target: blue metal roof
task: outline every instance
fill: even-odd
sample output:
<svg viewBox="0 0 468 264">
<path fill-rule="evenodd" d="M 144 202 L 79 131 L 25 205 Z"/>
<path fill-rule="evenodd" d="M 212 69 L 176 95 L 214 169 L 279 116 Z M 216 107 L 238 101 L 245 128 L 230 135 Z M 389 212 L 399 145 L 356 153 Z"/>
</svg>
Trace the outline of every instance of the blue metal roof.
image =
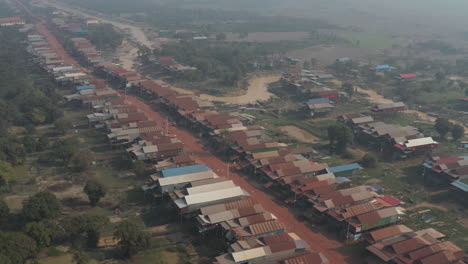
<svg viewBox="0 0 468 264">
<path fill-rule="evenodd" d="M 353 170 L 359 169 L 363 169 L 362 168 L 358 163 L 354 163 L 350 164 L 333 167 L 328 168 L 328 171 L 332 173 L 336 173 Z"/>
<path fill-rule="evenodd" d="M 165 177 L 170 177 L 182 175 L 186 174 L 197 173 L 211 170 L 204 164 L 197 164 L 195 165 L 187 166 L 183 167 L 167 169 L 166 170 L 162 170 L 162 176 Z"/>
<path fill-rule="evenodd" d="M 387 69 L 391 67 L 388 65 L 378 65 L 374 67 L 376 68 L 374 69 Z"/>
<path fill-rule="evenodd" d="M 328 103 L 330 102 L 329 98 L 317 98 L 313 99 L 309 99 L 306 103 L 307 104 L 319 104 Z"/>
<path fill-rule="evenodd" d="M 451 183 L 451 185 L 459 189 L 460 189 L 465 192 L 468 192 L 468 184 L 465 183 L 459 180 L 456 181 Z"/>
<path fill-rule="evenodd" d="M 76 89 L 78 91 L 93 89 L 97 88 L 96 87 L 95 85 L 85 85 L 81 86 L 77 86 Z"/>
<path fill-rule="evenodd" d="M 349 178 L 345 177 L 336 177 L 336 180 L 338 183 L 351 182 L 351 180 Z"/>
</svg>

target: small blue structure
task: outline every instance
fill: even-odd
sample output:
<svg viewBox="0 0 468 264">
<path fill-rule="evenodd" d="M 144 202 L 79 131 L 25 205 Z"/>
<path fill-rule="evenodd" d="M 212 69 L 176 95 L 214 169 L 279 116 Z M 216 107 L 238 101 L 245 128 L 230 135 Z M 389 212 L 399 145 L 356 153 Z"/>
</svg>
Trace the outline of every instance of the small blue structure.
<svg viewBox="0 0 468 264">
<path fill-rule="evenodd" d="M 353 176 L 357 173 L 356 172 L 363 169 L 358 163 L 354 163 L 350 164 L 344 165 L 339 166 L 331 167 L 327 169 L 329 173 L 332 173 L 336 175 L 337 176 L 344 177 L 349 176 Z"/>
<path fill-rule="evenodd" d="M 167 169 L 161 171 L 164 178 L 182 175 L 196 173 L 208 171 L 211 170 L 204 164 L 197 164 L 195 165 L 187 166 L 183 167 Z"/>
<path fill-rule="evenodd" d="M 78 92 L 85 90 L 96 89 L 96 86 L 94 85 L 81 85 L 83 86 L 77 86 L 76 89 Z"/>
<path fill-rule="evenodd" d="M 392 67 L 388 65 L 378 65 L 372 68 L 373 69 L 377 72 L 390 72 L 394 69 L 397 69 L 394 67 Z"/>
<path fill-rule="evenodd" d="M 452 182 L 451 185 L 456 188 L 460 190 L 466 194 L 467 192 L 468 194 L 468 178 L 463 178 L 465 179 L 462 179 Z"/>
</svg>

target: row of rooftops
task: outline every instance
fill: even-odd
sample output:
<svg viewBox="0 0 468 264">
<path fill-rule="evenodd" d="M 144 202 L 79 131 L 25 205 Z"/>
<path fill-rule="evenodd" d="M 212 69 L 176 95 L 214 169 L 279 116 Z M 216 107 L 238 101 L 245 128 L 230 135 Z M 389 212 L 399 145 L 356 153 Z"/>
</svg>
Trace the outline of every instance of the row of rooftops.
<svg viewBox="0 0 468 264">
<path fill-rule="evenodd" d="M 243 162 L 272 174 L 271 180 L 279 182 L 301 195 L 319 211 L 346 223 L 357 232 L 376 230 L 386 225 L 376 225 L 380 220 L 389 219 L 387 224 L 393 224 L 399 221 L 404 213 L 401 202 L 393 196 L 377 194 L 370 186 L 349 187 L 349 179 L 342 177 L 335 177 L 332 172 L 338 172 L 359 170 L 361 166 L 353 164 L 328 168 L 327 164 L 320 164 L 310 161 L 306 157 L 312 150 L 295 151 L 284 144 L 272 141 L 261 126 L 245 126 L 236 113 L 220 113 L 207 109 L 201 109 L 193 103 L 196 97 L 187 97 L 181 96 L 161 83 L 147 81 L 140 84 L 142 90 L 158 97 L 159 102 L 175 109 L 183 117 L 204 128 L 206 133 L 212 136 L 229 139 L 231 148 L 244 158 Z M 226 233 L 227 239 L 235 239 L 239 237 L 251 239 L 258 230 L 280 230 L 277 224 L 265 226 L 259 225 L 256 221 L 273 221 L 274 217 L 257 206 L 244 211 L 229 207 L 216 205 L 207 210 L 196 205 L 210 202 L 210 199 L 230 199 L 234 197 L 243 197 L 245 193 L 234 186 L 229 180 L 221 179 L 215 174 L 202 166 L 197 165 L 187 168 L 174 168 L 152 176 L 155 188 L 159 188 L 159 193 L 168 193 L 173 199 L 176 208 L 185 214 L 200 210 L 197 220 L 203 230 L 213 225 L 230 231 Z M 366 122 L 361 122 L 381 136 L 398 134 L 399 130 Z M 234 254 L 230 252 L 217 259 L 219 263 L 236 263 L 235 256 L 245 254 Z M 203 181 L 211 186 L 204 188 L 190 182 Z M 262 258 L 261 249 L 252 250 L 252 256 Z M 402 132 L 413 132 L 412 127 L 404 127 Z M 239 244 L 233 244 L 232 249 L 245 249 Z M 256 213 L 255 217 L 245 216 L 250 213 Z M 358 116 L 351 119 L 360 118 L 369 119 L 365 116 Z M 252 244 L 251 240 L 240 244 Z M 212 191 L 205 191 L 212 188 L 217 188 Z M 241 226 L 248 223 L 248 228 Z M 242 199 L 230 203 L 238 203 Z M 385 132 L 387 128 L 391 133 Z"/>
<path fill-rule="evenodd" d="M 310 247 L 307 243 L 294 233 L 287 233 L 283 224 L 271 213 L 265 210 L 262 205 L 251 198 L 248 193 L 229 179 L 220 177 L 204 164 L 195 164 L 195 165 L 166 169 L 152 176 L 157 185 L 171 197 L 174 205 L 178 210 L 180 214 L 186 215 L 190 214 L 194 216 L 200 232 L 204 232 L 216 229 L 221 230 L 227 241 L 231 243 L 226 253 L 216 257 L 214 263 L 224 264 L 247 263 L 293 263 L 298 260 L 307 260 L 311 264 L 330 263 L 323 255 L 317 252 L 307 251 Z"/>
<path fill-rule="evenodd" d="M 26 23 L 25 20 L 19 17 L 6 17 L 4 18 L 0 18 L 0 26 L 7 26 L 20 25 L 24 25 Z"/>
<path fill-rule="evenodd" d="M 85 86 L 90 84 L 91 78 L 84 72 L 80 69 L 74 66 L 65 64 L 63 58 L 53 50 L 46 37 L 38 34 L 29 34 L 27 37 L 29 44 L 28 51 L 38 57 L 37 59 L 41 66 L 51 74 L 57 82 L 66 83 L 71 83 L 80 86 Z"/>
<path fill-rule="evenodd" d="M 425 169 L 430 169 L 435 176 L 439 182 L 442 181 L 448 180 L 452 186 L 459 190 L 463 193 L 468 193 L 468 156 L 457 156 L 444 153 L 433 153 L 427 158 L 423 164 Z"/>
<path fill-rule="evenodd" d="M 75 37 L 70 39 L 73 45 L 74 49 L 80 53 L 86 61 L 87 62 L 91 64 L 95 64 L 101 62 L 102 60 L 101 56 L 101 52 L 97 50 L 95 46 L 87 39 L 83 37 Z"/>
</svg>

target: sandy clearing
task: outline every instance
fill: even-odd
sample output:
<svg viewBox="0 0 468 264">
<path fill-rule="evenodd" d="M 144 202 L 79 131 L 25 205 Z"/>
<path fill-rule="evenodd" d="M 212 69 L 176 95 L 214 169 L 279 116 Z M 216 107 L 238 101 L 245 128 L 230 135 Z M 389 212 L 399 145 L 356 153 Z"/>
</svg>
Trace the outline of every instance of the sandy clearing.
<svg viewBox="0 0 468 264">
<path fill-rule="evenodd" d="M 214 96 L 206 94 L 202 94 L 199 96 L 203 99 L 213 101 L 219 101 L 227 103 L 242 104 L 256 103 L 258 101 L 265 101 L 274 96 L 272 93 L 268 92 L 268 84 L 276 82 L 281 79 L 281 75 L 277 74 L 270 74 L 272 75 L 267 75 L 255 77 L 249 80 L 249 85 L 245 94 L 238 96 L 230 96 L 222 97 Z M 194 92 L 186 89 L 181 88 L 171 87 L 171 89 L 183 94 L 194 94 Z"/>
<path fill-rule="evenodd" d="M 417 204 L 411 207 L 407 208 L 407 210 L 413 210 L 419 208 L 432 208 L 440 210 L 446 212 L 450 211 L 445 207 L 433 204 L 427 202 L 423 202 L 418 204 Z"/>
<path fill-rule="evenodd" d="M 12 195 L 4 197 L 4 200 L 7 205 L 12 212 L 18 211 L 22 209 L 24 200 L 28 199 L 29 196 L 27 195 Z"/>
<path fill-rule="evenodd" d="M 308 143 L 316 143 L 321 141 L 316 137 L 305 130 L 295 126 L 283 126 L 279 128 L 288 134 L 293 137 L 303 142 Z"/>
</svg>

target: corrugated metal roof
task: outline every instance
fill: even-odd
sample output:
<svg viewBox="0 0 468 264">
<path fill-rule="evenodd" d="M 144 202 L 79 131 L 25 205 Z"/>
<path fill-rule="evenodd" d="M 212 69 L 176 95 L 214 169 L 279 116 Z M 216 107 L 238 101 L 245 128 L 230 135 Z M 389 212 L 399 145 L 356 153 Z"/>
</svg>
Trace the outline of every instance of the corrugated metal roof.
<svg viewBox="0 0 468 264">
<path fill-rule="evenodd" d="M 404 225 L 394 225 L 396 226 L 392 226 L 384 228 L 371 232 L 370 231 L 370 235 L 375 242 L 381 241 L 381 240 L 395 236 L 400 234 L 412 232 L 413 230 L 408 227 Z"/>
<path fill-rule="evenodd" d="M 162 176 L 165 177 L 170 177 L 177 176 L 185 174 L 202 172 L 210 170 L 205 164 L 198 164 L 194 165 L 188 166 L 183 167 L 167 169 L 166 170 L 162 170 Z"/>
<path fill-rule="evenodd" d="M 235 252 L 231 253 L 233 258 L 236 263 L 242 263 L 242 262 L 257 258 L 259 258 L 267 255 L 267 251 L 264 249 L 267 247 L 262 247 L 258 248 L 250 249 L 238 252 Z"/>
<path fill-rule="evenodd" d="M 232 188 L 236 186 L 232 180 L 228 180 L 226 181 L 203 185 L 195 187 L 187 188 L 186 190 L 188 194 L 188 195 L 192 195 L 201 193 L 230 188 Z"/>
<path fill-rule="evenodd" d="M 357 163 L 353 163 L 351 164 L 350 164 L 338 166 L 328 168 L 328 171 L 332 173 L 336 173 L 353 170 L 359 170 L 363 168 Z"/>
<path fill-rule="evenodd" d="M 190 182 L 200 180 L 208 179 L 217 177 L 218 176 L 211 171 L 204 171 L 202 172 L 194 173 L 177 176 L 175 176 L 167 178 L 162 178 L 158 179 L 159 184 L 160 186 L 164 186 L 178 184 L 186 182 Z"/>
<path fill-rule="evenodd" d="M 246 194 L 242 188 L 238 186 L 232 188 L 208 192 L 185 196 L 184 198 L 187 204 L 187 205 L 191 205 L 205 203 L 213 201 L 231 198 L 235 197 L 246 196 Z"/>
<path fill-rule="evenodd" d="M 264 222 L 251 225 L 249 227 L 250 230 L 253 235 L 268 233 L 284 229 L 284 226 L 280 223 L 276 221 L 266 221 L 268 222 Z"/>
<path fill-rule="evenodd" d="M 407 141 L 404 145 L 409 148 L 414 147 L 426 145 L 433 144 L 437 144 L 439 143 L 435 141 L 431 138 L 433 137 L 426 137 L 424 138 L 412 139 Z"/>
<path fill-rule="evenodd" d="M 247 198 L 241 200 L 220 204 L 208 206 L 204 207 L 200 209 L 202 215 L 206 215 L 213 214 L 217 212 L 220 212 L 233 209 L 240 208 L 252 207 L 257 204 L 249 197 L 245 197 Z"/>
<path fill-rule="evenodd" d="M 284 260 L 284 264 L 322 264 L 329 263 L 328 259 L 326 259 L 323 255 L 318 252 L 312 252 L 305 255 L 300 256 L 291 258 Z"/>
</svg>

